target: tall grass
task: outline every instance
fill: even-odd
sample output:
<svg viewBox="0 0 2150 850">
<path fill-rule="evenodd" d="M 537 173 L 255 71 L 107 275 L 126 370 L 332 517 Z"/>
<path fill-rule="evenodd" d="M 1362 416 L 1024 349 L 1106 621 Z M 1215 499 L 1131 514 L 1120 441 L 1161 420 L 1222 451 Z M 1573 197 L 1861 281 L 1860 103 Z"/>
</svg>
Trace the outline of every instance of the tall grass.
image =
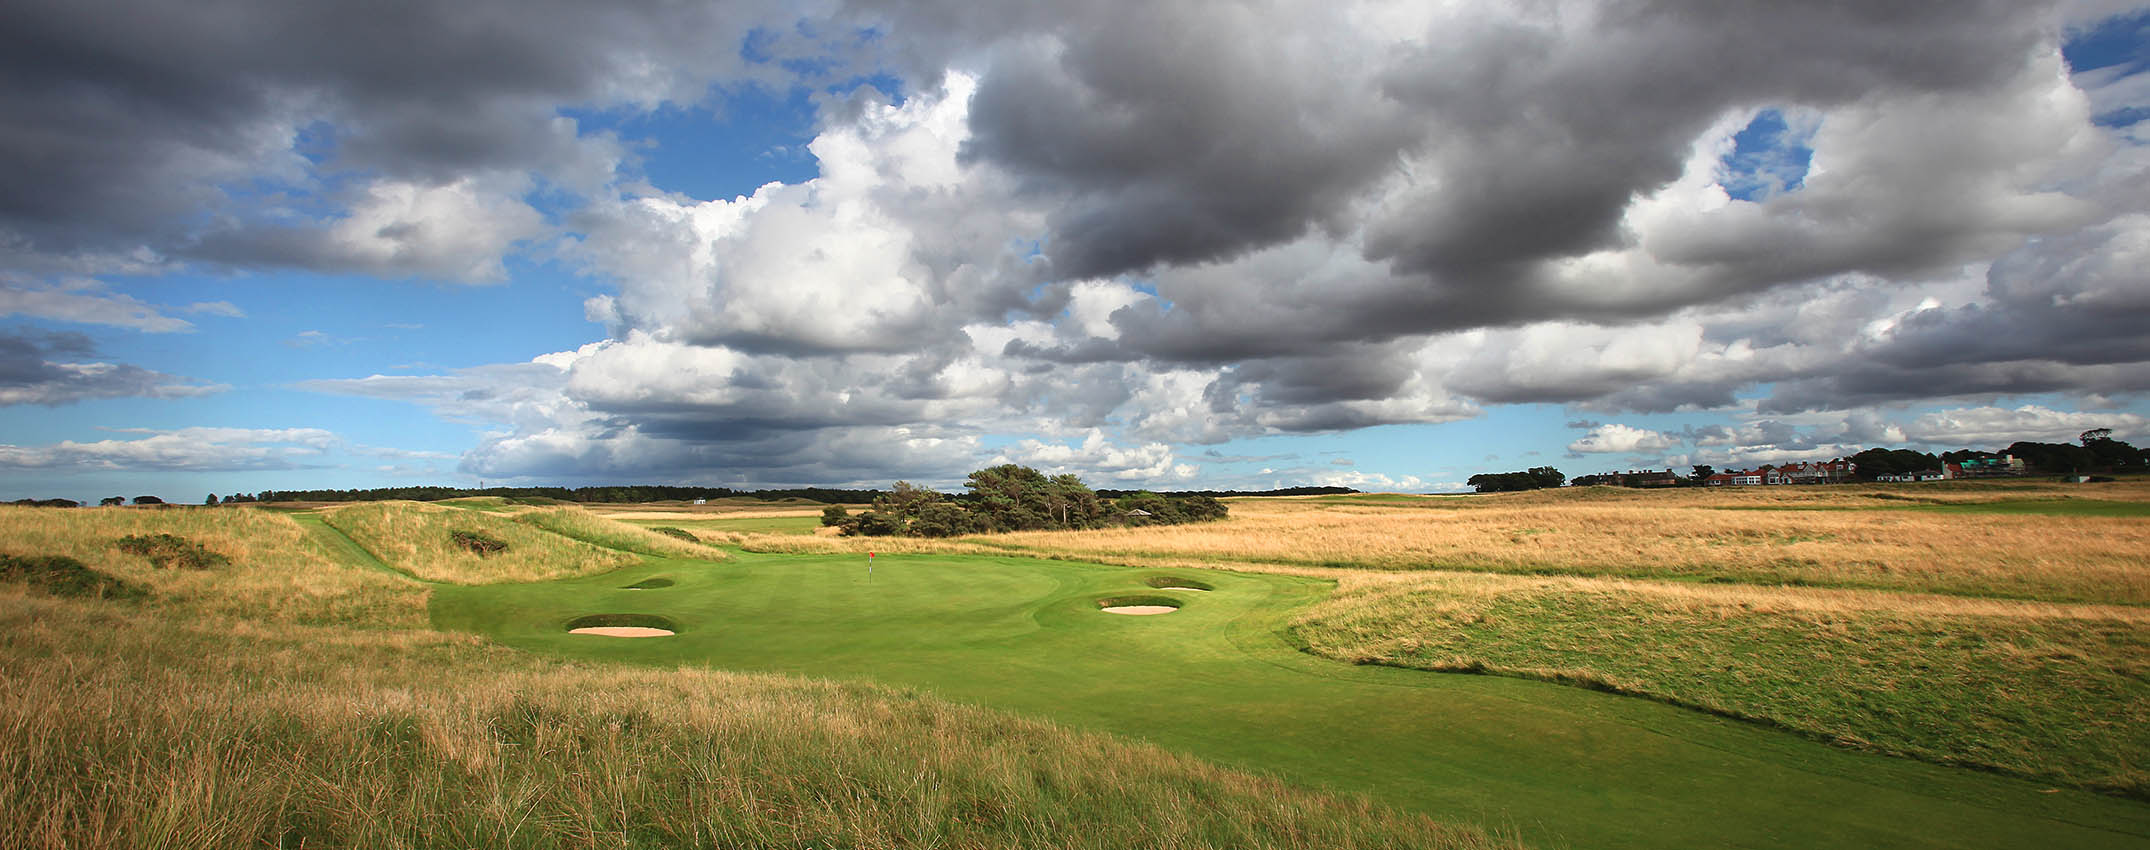
<svg viewBox="0 0 2150 850">
<path fill-rule="evenodd" d="M 403 501 L 352 504 L 324 512 L 323 519 L 391 566 L 430 581 L 464 584 L 537 581 L 603 572 L 638 561 L 635 555 L 582 542 L 518 521 L 506 515 Z M 457 531 L 474 531 L 507 543 L 506 550 L 485 556 L 455 545 L 450 536 Z"/>
<path fill-rule="evenodd" d="M 721 560 L 729 557 L 723 550 L 659 533 L 646 528 L 600 516 L 582 508 L 569 506 L 537 509 L 516 514 L 516 520 L 558 534 L 604 547 L 662 557 Z"/>
<path fill-rule="evenodd" d="M 1636 694 L 1784 727 L 1839 744 L 2025 775 L 2150 799 L 2150 608 L 2032 603 L 1878 592 L 1443 573 L 1407 575 L 1363 573 L 1342 578 L 1337 593 L 1296 618 L 1292 631 L 1312 652 L 1354 662 L 1538 678 Z"/>
<path fill-rule="evenodd" d="M 1232 561 L 1296 566 L 1407 570 L 1440 569 L 1532 574 L 1601 575 L 1856 587 L 2084 602 L 2150 603 L 2150 521 L 2114 518 L 1890 510 L 1873 495 L 1901 495 L 1870 488 L 1771 488 L 1784 493 L 1638 493 L 1597 488 L 1516 498 L 1424 499 L 1424 505 L 1329 504 L 1319 500 L 1258 499 L 1236 500 L 1227 521 L 1175 527 L 1005 534 L 963 541 L 1062 557 L 1127 560 Z M 1991 500 L 1996 491 L 1968 490 L 1934 494 Z M 2095 491 L 2108 499 L 2150 492 Z M 1842 506 L 1843 510 L 1787 509 Z"/>
<path fill-rule="evenodd" d="M 281 623 L 340 624 L 370 627 L 416 626 L 425 623 L 425 589 L 415 582 L 341 561 L 290 517 L 274 512 L 240 508 L 92 509 L 50 509 L 0 505 L 0 552 L 19 555 L 59 555 L 73 558 L 98 571 L 151 590 L 150 608 L 178 615 L 228 616 Z M 177 536 L 228 561 L 206 569 L 157 569 L 147 557 L 123 551 L 117 542 L 124 537 L 161 534 Z"/>
<path fill-rule="evenodd" d="M 0 590 L 0 846 L 12 848 L 437 847 L 1015 848 L 1019 847 L 1484 848 L 1510 844 L 1359 802 L 1307 792 L 1135 744 L 903 692 L 767 676 L 577 666 L 486 646 L 472 638 L 428 632 L 326 628 L 264 629 L 242 621 L 168 620 L 105 603 L 67 602 Z"/>
</svg>

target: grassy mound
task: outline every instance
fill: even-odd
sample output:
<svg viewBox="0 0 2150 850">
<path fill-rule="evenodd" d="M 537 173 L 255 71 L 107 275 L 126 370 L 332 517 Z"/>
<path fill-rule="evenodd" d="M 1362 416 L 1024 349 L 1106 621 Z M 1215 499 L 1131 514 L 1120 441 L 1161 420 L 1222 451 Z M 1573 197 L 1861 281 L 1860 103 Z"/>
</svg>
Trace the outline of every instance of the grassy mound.
<svg viewBox="0 0 2150 850">
<path fill-rule="evenodd" d="M 71 557 L 50 555 L 22 556 L 0 553 L 0 581 L 18 582 L 51 594 L 62 596 L 122 599 L 139 599 L 149 595 L 144 588 L 98 572 Z"/>
<path fill-rule="evenodd" d="M 2150 800 L 2150 620 L 2150 611 L 2116 606 L 2065 606 L 1852 591 L 1450 574 L 1346 579 L 1338 593 L 1296 619 L 1295 635 L 1313 651 L 1337 659 L 1441 671 L 1490 673 L 1535 678 L 1648 697 L 1798 731 L 1840 745 L 2003 771 Z"/>
<path fill-rule="evenodd" d="M 1144 582 L 1151 587 L 1160 589 L 1173 588 L 1183 588 L 1204 591 L 1210 591 L 1214 589 L 1211 584 L 1198 580 L 1175 576 L 1152 576 Z"/>
<path fill-rule="evenodd" d="M 650 577 L 625 586 L 628 589 L 655 589 L 674 586 L 674 579 L 663 577 Z"/>
<path fill-rule="evenodd" d="M 0 788 L 0 846 L 13 848 L 282 847 L 1199 848 L 1488 848 L 1514 845 L 1360 801 L 1321 795 L 1135 743 L 892 689 L 700 670 L 647 670 L 563 663 L 440 632 L 249 628 L 237 621 L 152 617 L 58 600 L 0 596 Z"/>
<path fill-rule="evenodd" d="M 507 544 L 503 541 L 480 532 L 457 530 L 450 533 L 450 541 L 458 547 L 475 554 L 482 556 L 494 554 L 506 550 Z"/>
<path fill-rule="evenodd" d="M 286 513 L 250 508 L 210 510 L 51 510 L 0 505 L 0 537 L 10 548 L 70 557 L 95 571 L 146 589 L 151 597 L 143 604 L 172 617 L 230 616 L 281 624 L 342 624 L 365 628 L 417 626 L 426 623 L 425 588 L 407 578 L 350 562 L 342 553 L 351 543 L 325 527 L 304 525 Z M 142 557 L 121 551 L 112 544 L 117 537 L 179 537 L 226 557 L 230 563 L 215 569 L 156 569 Z"/>
<path fill-rule="evenodd" d="M 391 566 L 425 580 L 465 584 L 532 581 L 602 572 L 635 562 L 636 556 L 547 532 L 539 525 L 498 514 L 405 501 L 355 504 L 323 512 L 324 521 Z M 502 544 L 502 549 L 480 556 L 454 541 L 455 533 L 477 534 Z"/>
<path fill-rule="evenodd" d="M 114 545 L 122 551 L 146 558 L 155 568 L 209 569 L 229 564 L 229 559 L 221 554 L 207 550 L 200 545 L 183 537 L 167 533 L 155 533 L 142 535 L 130 535 L 118 539 Z"/>
<path fill-rule="evenodd" d="M 684 541 L 654 530 L 598 516 L 578 507 L 554 507 L 523 512 L 516 517 L 517 521 L 561 535 L 606 548 L 660 557 L 720 560 L 728 557 L 722 550 L 693 541 Z"/>
</svg>

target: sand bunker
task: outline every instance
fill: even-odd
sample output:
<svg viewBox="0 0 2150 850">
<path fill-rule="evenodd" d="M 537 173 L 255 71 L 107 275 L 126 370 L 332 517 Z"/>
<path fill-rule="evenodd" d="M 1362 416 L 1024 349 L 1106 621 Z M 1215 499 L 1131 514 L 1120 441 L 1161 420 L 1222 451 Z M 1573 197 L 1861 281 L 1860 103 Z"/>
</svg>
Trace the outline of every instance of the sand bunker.
<svg viewBox="0 0 2150 850">
<path fill-rule="evenodd" d="M 569 634 L 609 636 L 610 637 L 637 638 L 675 635 L 673 631 L 661 628 L 628 626 L 592 626 L 572 629 Z"/>
<path fill-rule="evenodd" d="M 1173 585 L 1162 585 L 1157 588 L 1163 590 L 1178 591 L 1205 592 L 1209 590 L 1209 588 Z"/>
<path fill-rule="evenodd" d="M 1165 614 L 1178 610 L 1181 604 L 1179 600 L 1168 597 L 1145 595 L 1121 596 L 1098 599 L 1097 604 L 1100 610 L 1107 613 L 1139 616 Z"/>
<path fill-rule="evenodd" d="M 1155 576 L 1146 580 L 1146 584 L 1154 588 L 1162 590 L 1203 592 L 1213 590 L 1212 586 L 1206 582 L 1175 576 Z"/>
<path fill-rule="evenodd" d="M 631 638 L 670 636 L 675 634 L 678 627 L 667 618 L 654 615 L 621 613 L 587 615 L 570 621 L 565 625 L 570 634 Z"/>
</svg>

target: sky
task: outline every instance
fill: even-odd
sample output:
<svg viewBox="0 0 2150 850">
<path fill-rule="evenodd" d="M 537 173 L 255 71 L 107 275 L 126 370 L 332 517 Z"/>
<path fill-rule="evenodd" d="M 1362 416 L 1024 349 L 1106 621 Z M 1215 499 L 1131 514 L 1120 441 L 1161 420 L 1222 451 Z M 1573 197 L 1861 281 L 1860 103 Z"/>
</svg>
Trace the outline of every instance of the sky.
<svg viewBox="0 0 2150 850">
<path fill-rule="evenodd" d="M 957 486 L 971 469 L 1013 461 L 1111 488 L 1457 490 L 1471 474 L 1552 465 L 1566 473 L 1797 461 L 1885 446 L 1933 451 L 2066 441 L 2093 427 L 2150 440 L 2150 4 L 2093 0 L 1816 4 L 1698 0 L 1494 3 L 1259 0 L 1071 3 L 467 0 L 455 3 L 25 0 L 0 34 L 0 499 L 202 494 L 416 485 Z"/>
</svg>

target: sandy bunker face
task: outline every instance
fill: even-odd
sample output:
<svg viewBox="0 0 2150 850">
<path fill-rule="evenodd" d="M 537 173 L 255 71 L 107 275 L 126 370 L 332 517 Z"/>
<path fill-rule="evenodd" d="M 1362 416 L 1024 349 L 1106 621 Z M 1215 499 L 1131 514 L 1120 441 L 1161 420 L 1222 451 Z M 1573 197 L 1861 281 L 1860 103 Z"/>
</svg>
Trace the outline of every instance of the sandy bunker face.
<svg viewBox="0 0 2150 850">
<path fill-rule="evenodd" d="M 1156 605 L 1122 605 L 1118 606 L 1107 606 L 1099 609 L 1107 613 L 1126 615 L 1153 615 L 1170 613 L 1178 610 L 1176 606 Z"/>
<path fill-rule="evenodd" d="M 625 626 L 591 626 L 571 629 L 570 634 L 607 636 L 611 637 L 634 638 L 666 636 L 674 635 L 673 630 L 651 627 Z"/>
<path fill-rule="evenodd" d="M 579 617 L 566 623 L 569 634 L 630 638 L 639 638 L 669 636 L 676 634 L 677 627 L 671 620 L 660 616 L 644 614 L 598 614 Z"/>
<path fill-rule="evenodd" d="M 1176 591 L 1205 592 L 1210 588 L 1170 585 L 1162 585 L 1157 589 Z"/>
</svg>

